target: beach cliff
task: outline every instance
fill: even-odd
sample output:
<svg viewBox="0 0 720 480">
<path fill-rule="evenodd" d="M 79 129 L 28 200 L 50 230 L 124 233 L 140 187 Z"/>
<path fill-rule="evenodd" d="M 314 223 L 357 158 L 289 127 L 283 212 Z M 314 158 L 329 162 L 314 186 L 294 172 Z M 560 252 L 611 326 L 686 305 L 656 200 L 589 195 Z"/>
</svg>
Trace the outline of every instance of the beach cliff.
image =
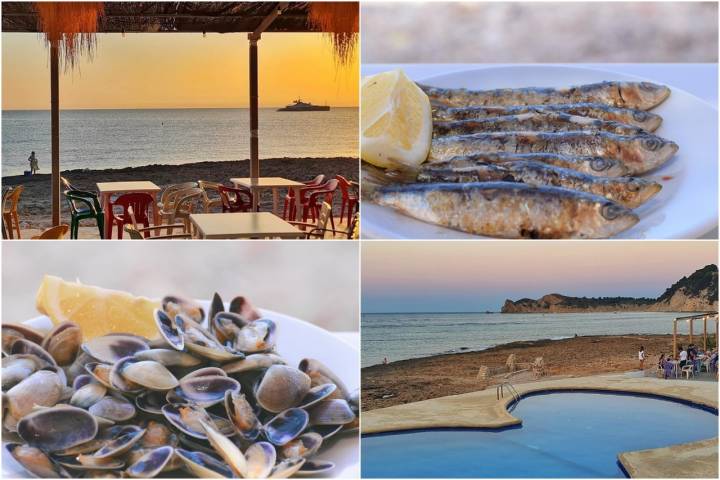
<svg viewBox="0 0 720 480">
<path fill-rule="evenodd" d="M 688 312 L 714 311 L 718 310 L 718 267 L 712 263 L 698 270 L 688 277 L 683 277 L 667 289 L 663 294 L 656 298 L 610 297 L 598 297 L 594 298 L 565 296 L 557 293 L 548 294 L 538 299 L 523 298 L 515 301 L 507 299 L 502 308 L 501 313 L 567 313 L 590 312 L 639 311 L 665 311 Z"/>
</svg>

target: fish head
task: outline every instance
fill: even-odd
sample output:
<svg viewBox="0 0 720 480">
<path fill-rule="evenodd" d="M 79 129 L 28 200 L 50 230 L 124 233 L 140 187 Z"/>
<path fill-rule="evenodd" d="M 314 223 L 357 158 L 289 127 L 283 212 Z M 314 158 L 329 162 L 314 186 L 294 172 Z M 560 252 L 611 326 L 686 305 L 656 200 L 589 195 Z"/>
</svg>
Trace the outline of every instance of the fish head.
<svg viewBox="0 0 720 480">
<path fill-rule="evenodd" d="M 640 127 L 649 132 L 653 132 L 659 128 L 663 120 L 661 116 L 653 113 L 641 110 L 632 110 L 632 118 Z"/>
<path fill-rule="evenodd" d="M 639 221 L 638 215 L 628 208 L 609 200 L 601 202 L 597 202 L 597 207 L 600 219 L 601 217 L 599 232 L 603 238 L 607 238 L 629 229 Z"/>
<path fill-rule="evenodd" d="M 646 110 L 654 107 L 658 105 L 668 98 L 670 94 L 670 89 L 665 86 L 656 84 L 649 82 L 622 82 L 619 87 L 622 98 L 626 101 L 635 105 L 642 110 Z"/>
<path fill-rule="evenodd" d="M 633 148 L 639 155 L 642 160 L 643 167 L 642 171 L 638 171 L 634 173 L 643 173 L 661 166 L 677 153 L 679 146 L 673 142 L 654 135 L 639 135 L 634 138 L 633 143 Z"/>
<path fill-rule="evenodd" d="M 590 167 L 595 174 L 610 177 L 618 177 L 627 175 L 630 171 L 622 161 L 603 157 L 594 157 L 589 160 Z"/>
<path fill-rule="evenodd" d="M 633 208 L 641 205 L 654 196 L 662 189 L 662 185 L 656 182 L 646 180 L 639 178 L 628 178 L 626 185 L 627 189 L 633 194 L 632 205 L 627 205 Z"/>
</svg>

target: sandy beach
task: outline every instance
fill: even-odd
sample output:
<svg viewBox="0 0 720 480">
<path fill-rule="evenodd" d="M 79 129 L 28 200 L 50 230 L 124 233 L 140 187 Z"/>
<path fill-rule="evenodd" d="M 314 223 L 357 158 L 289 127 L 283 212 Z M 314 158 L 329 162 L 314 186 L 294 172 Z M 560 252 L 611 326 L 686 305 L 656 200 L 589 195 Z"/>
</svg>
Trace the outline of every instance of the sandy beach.
<svg viewBox="0 0 720 480">
<path fill-rule="evenodd" d="M 141 180 L 150 180 L 162 188 L 170 184 L 190 181 L 205 180 L 228 183 L 231 177 L 242 177 L 249 176 L 249 162 L 244 160 L 225 162 L 203 162 L 180 165 L 152 165 L 120 169 L 82 170 L 71 170 L 61 171 L 63 175 L 79 188 L 94 191 L 98 182 Z M 343 157 L 337 158 L 282 158 L 261 160 L 261 175 L 266 176 L 278 176 L 300 181 L 309 180 L 320 174 L 325 174 L 327 180 L 339 174 L 350 180 L 358 181 L 358 159 Z M 25 186 L 18 209 L 22 229 L 51 227 L 50 182 L 50 174 L 42 173 L 32 177 L 14 176 L 2 177 L 2 187 L 21 184 Z M 265 191 L 261 199 L 261 209 L 266 211 L 272 209 L 272 195 L 270 191 Z M 335 215 L 339 214 L 341 196 L 338 188 L 335 198 Z M 64 200 L 62 206 L 62 219 L 69 222 L 69 211 Z"/>
<path fill-rule="evenodd" d="M 660 353 L 670 353 L 672 348 L 672 335 L 624 335 L 620 336 L 584 336 L 559 340 L 520 341 L 497 346 L 483 351 L 440 355 L 392 362 L 386 365 L 376 365 L 362 369 L 362 407 L 365 411 L 434 398 L 471 392 L 479 389 L 476 377 L 480 366 L 503 367 L 510 354 L 515 354 L 517 363 L 531 362 L 537 357 L 543 356 L 547 376 L 579 376 L 603 373 L 629 371 L 638 368 L 637 353 L 640 345 L 644 345 L 647 355 L 645 369 L 654 369 Z M 689 344 L 688 337 L 678 336 L 678 344 Z M 702 342 L 702 337 L 695 336 L 694 343 Z M 495 377 L 492 384 L 502 377 Z"/>
</svg>

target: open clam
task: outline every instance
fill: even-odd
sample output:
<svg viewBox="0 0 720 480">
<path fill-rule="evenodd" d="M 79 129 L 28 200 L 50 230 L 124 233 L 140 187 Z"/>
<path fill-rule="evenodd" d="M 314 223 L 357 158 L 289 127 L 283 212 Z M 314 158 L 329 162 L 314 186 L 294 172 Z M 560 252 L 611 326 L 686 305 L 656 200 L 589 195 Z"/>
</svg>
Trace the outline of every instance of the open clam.
<svg viewBox="0 0 720 480">
<path fill-rule="evenodd" d="M 158 475 L 166 466 L 173 456 L 174 451 L 173 447 L 168 446 L 164 446 L 151 450 L 146 453 L 126 469 L 127 475 L 134 478 L 152 478 Z"/>
<path fill-rule="evenodd" d="M 207 376 L 194 376 L 183 378 L 179 383 L 178 387 L 172 392 L 176 398 L 179 398 L 206 408 L 219 403 L 223 401 L 227 392 L 238 392 L 242 389 L 239 382 L 231 377 L 216 375 L 209 375 Z"/>
<path fill-rule="evenodd" d="M 50 354 L 58 365 L 63 366 L 71 364 L 75 359 L 82 343 L 83 336 L 80 326 L 72 322 L 61 322 L 50 331 L 42 342 L 42 348 Z"/>
<path fill-rule="evenodd" d="M 226 414 L 237 432 L 244 441 L 253 441 L 261 434 L 262 425 L 253 408 L 244 396 L 238 392 L 227 391 L 224 398 Z"/>
<path fill-rule="evenodd" d="M 149 349 L 147 341 L 141 337 L 135 335 L 123 334 L 110 334 L 102 336 L 96 337 L 85 342 L 81 346 L 83 351 L 96 360 L 103 363 L 112 364 L 125 357 L 129 357 L 140 351 Z"/>
<path fill-rule="evenodd" d="M 288 443 L 299 436 L 309 424 L 309 415 L 305 410 L 297 408 L 291 408 L 279 414 L 270 420 L 263 428 L 266 438 L 275 445 L 282 446 Z"/>
<path fill-rule="evenodd" d="M 232 478 L 233 472 L 225 463 L 206 453 L 197 451 L 193 451 L 177 448 L 175 451 L 176 455 L 184 462 L 187 469 L 193 474 L 199 478 Z"/>
<path fill-rule="evenodd" d="M 35 477 L 42 478 L 67 478 L 71 476 L 60 466 L 59 466 L 44 452 L 39 448 L 17 443 L 6 443 L 3 448 L 10 454 L 9 456 L 20 468 L 25 470 Z"/>
</svg>

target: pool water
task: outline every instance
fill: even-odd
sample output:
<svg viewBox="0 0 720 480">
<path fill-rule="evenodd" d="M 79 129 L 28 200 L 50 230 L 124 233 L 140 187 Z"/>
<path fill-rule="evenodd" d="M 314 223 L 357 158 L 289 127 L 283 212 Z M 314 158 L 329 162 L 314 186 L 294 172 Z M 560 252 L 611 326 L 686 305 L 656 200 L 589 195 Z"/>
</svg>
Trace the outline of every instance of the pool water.
<svg viewBox="0 0 720 480">
<path fill-rule="evenodd" d="M 492 478 L 509 477 L 591 477 L 626 477 L 617 460 L 618 453 L 628 451 L 655 448 L 716 437 L 718 433 L 718 417 L 715 413 L 678 402 L 651 397 L 611 393 L 563 392 L 531 395 L 518 402 L 511 414 L 523 420 L 522 426 L 498 430 L 428 430 L 364 436 L 362 440 L 362 477 L 488 477 Z"/>
</svg>

